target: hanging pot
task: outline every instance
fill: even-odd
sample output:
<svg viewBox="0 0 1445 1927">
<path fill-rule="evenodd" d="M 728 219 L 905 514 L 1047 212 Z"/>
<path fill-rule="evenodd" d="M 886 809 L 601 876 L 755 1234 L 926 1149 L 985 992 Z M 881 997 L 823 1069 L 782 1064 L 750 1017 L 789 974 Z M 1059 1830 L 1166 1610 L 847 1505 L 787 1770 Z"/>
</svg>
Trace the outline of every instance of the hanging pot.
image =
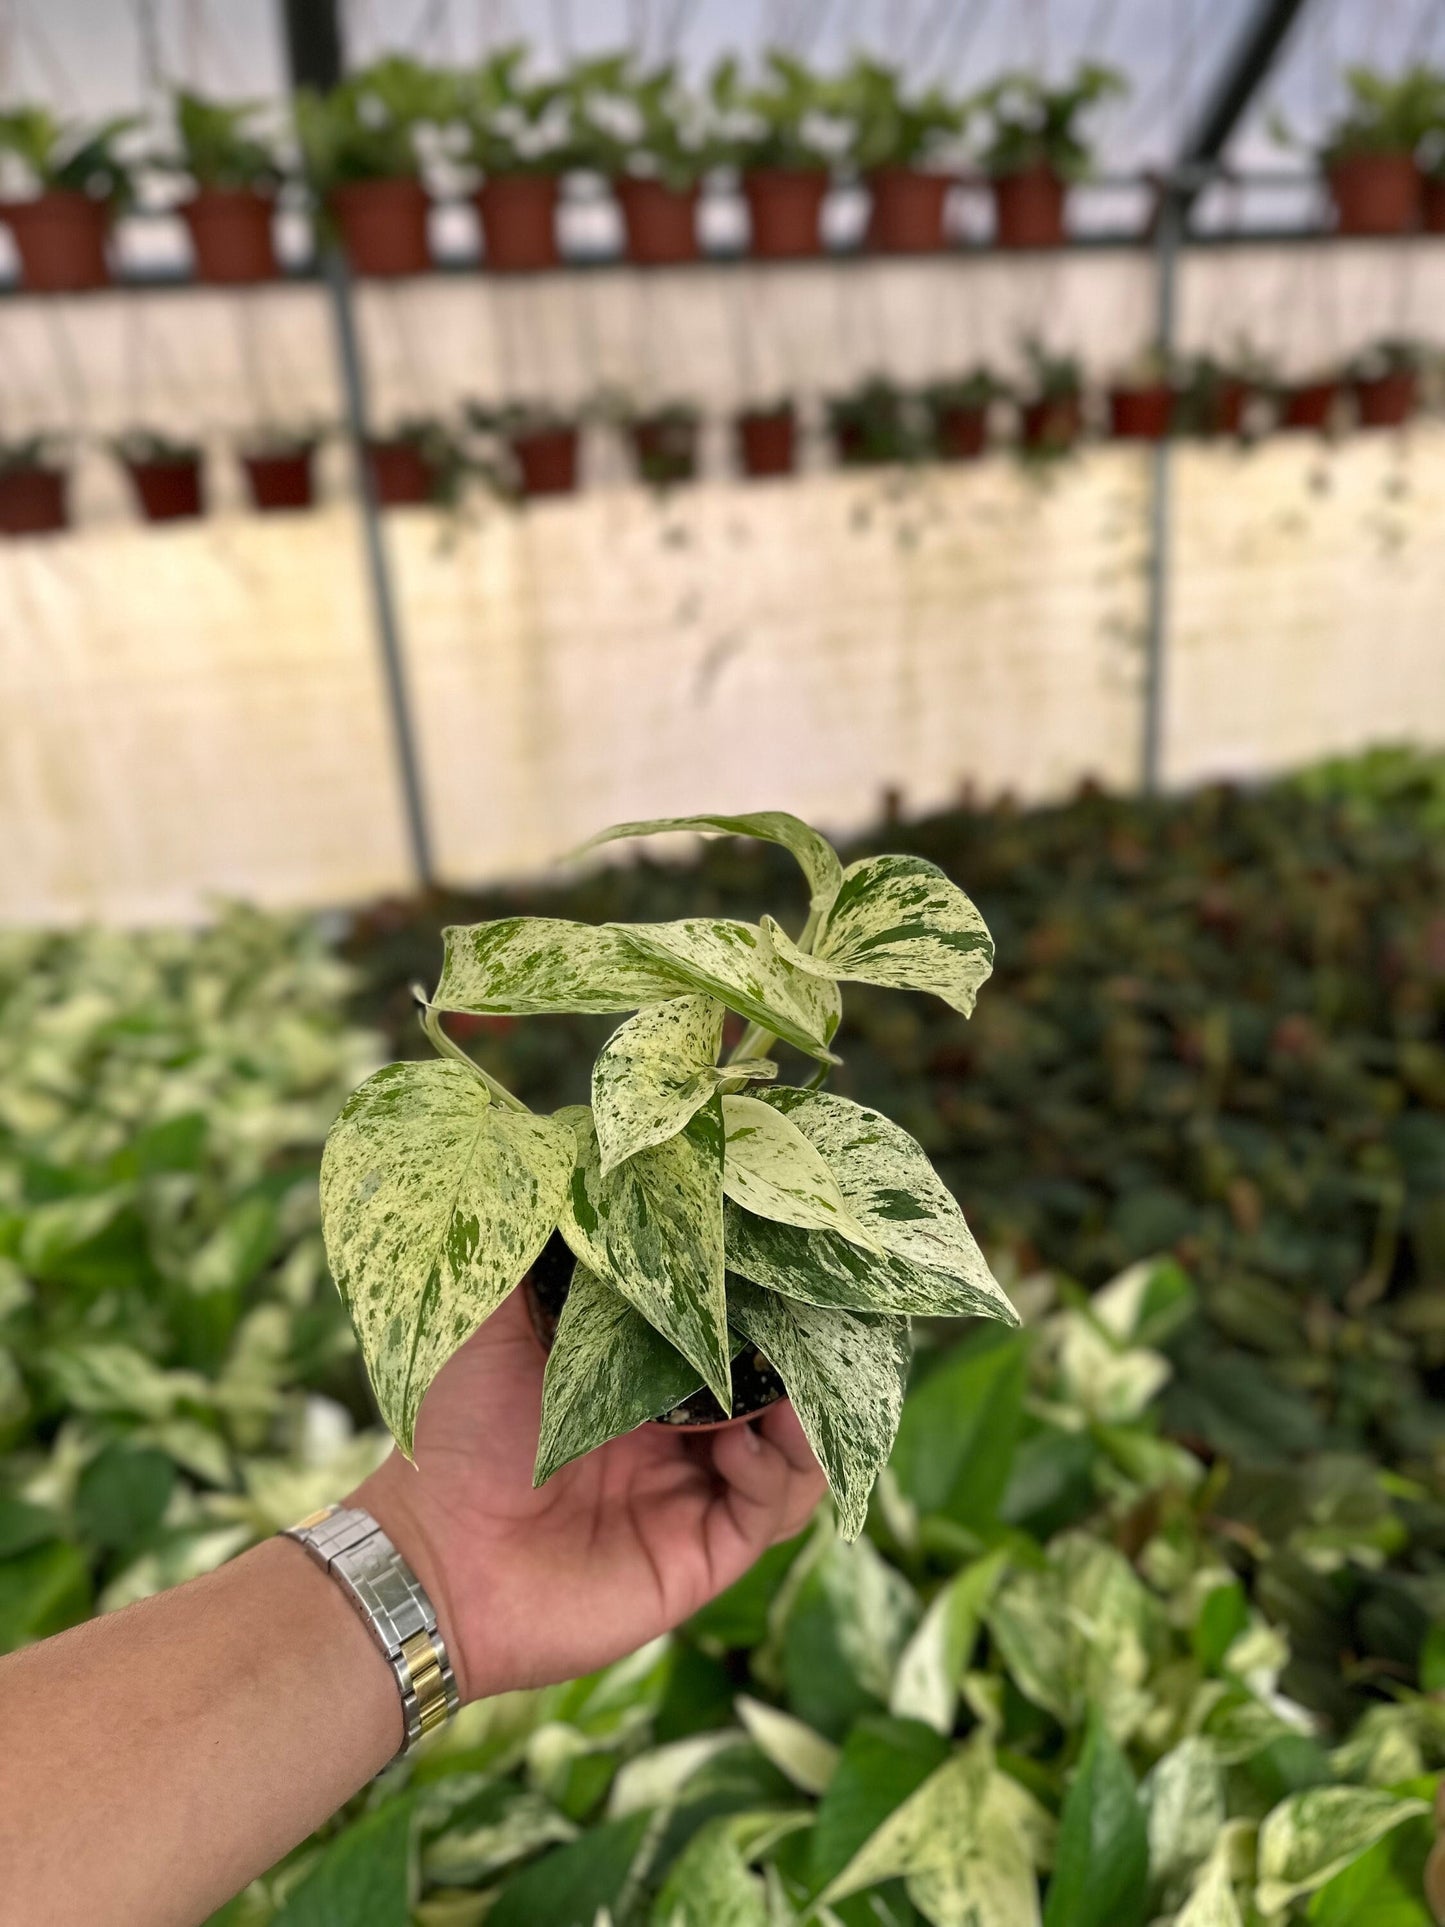
<svg viewBox="0 0 1445 1927">
<path fill-rule="evenodd" d="M 1433 233 L 1445 232 L 1445 175 L 1430 174 L 1423 176 L 1421 184 L 1421 223 L 1424 230 Z"/>
<path fill-rule="evenodd" d="M 698 426 L 697 420 L 662 415 L 638 419 L 630 426 L 630 436 L 640 478 L 650 485 L 663 487 L 696 479 Z"/>
<path fill-rule="evenodd" d="M 242 460 L 254 509 L 262 513 L 295 510 L 310 507 L 313 501 L 312 449 L 308 447 L 264 454 L 243 454 Z"/>
<path fill-rule="evenodd" d="M 866 177 L 872 198 L 867 233 L 867 247 L 879 252 L 892 253 L 938 252 L 946 247 L 945 209 L 953 182 L 949 175 L 905 167 L 887 167 L 874 170 Z"/>
<path fill-rule="evenodd" d="M 179 460 L 132 461 L 125 464 L 143 517 L 149 522 L 161 522 L 198 517 L 204 512 L 200 458 L 187 458 Z"/>
<path fill-rule="evenodd" d="M 1403 369 L 1372 378 L 1359 380 L 1355 383 L 1358 423 L 1362 428 L 1395 428 L 1403 425 L 1415 414 L 1418 403 L 1419 379 L 1415 370 Z"/>
<path fill-rule="evenodd" d="M 559 179 L 552 173 L 521 173 L 487 178 L 474 195 L 483 233 L 485 267 L 506 272 L 547 269 L 561 265 L 556 231 Z"/>
<path fill-rule="evenodd" d="M 624 175 L 614 182 L 614 190 L 623 214 L 627 259 L 638 265 L 663 265 L 690 262 L 700 258 L 696 219 L 701 190 L 696 185 L 682 190 L 674 189 L 655 179 Z"/>
<path fill-rule="evenodd" d="M 1083 425 L 1081 396 L 1074 394 L 1040 398 L 1025 404 L 1021 414 L 1021 434 L 1024 447 L 1037 452 L 1061 453 L 1073 447 L 1081 437 Z"/>
<path fill-rule="evenodd" d="M 278 271 L 272 236 L 273 196 L 253 189 L 200 188 L 181 208 L 190 234 L 197 280 L 214 284 L 246 284 L 274 279 Z"/>
<path fill-rule="evenodd" d="M 1234 380 L 1228 380 L 1219 384 L 1212 397 L 1204 432 L 1216 436 L 1237 438 L 1243 431 L 1246 412 L 1253 392 L 1245 382 Z"/>
<path fill-rule="evenodd" d="M 951 404 L 936 409 L 933 416 L 934 444 L 936 454 L 943 460 L 971 460 L 979 458 L 986 452 L 988 441 L 988 412 L 986 406 Z"/>
<path fill-rule="evenodd" d="M 431 267 L 428 227 L 429 200 L 422 182 L 412 175 L 346 183 L 333 189 L 327 199 L 350 266 L 358 275 L 394 277 L 426 273 Z"/>
<path fill-rule="evenodd" d="M 793 473 L 795 467 L 796 417 L 792 404 L 784 404 L 774 409 L 745 411 L 736 420 L 736 434 L 741 470 L 749 478 L 762 478 Z"/>
<path fill-rule="evenodd" d="M 1067 188 L 1064 182 L 1049 165 L 1042 163 L 993 179 L 996 219 L 995 242 L 998 247 L 1012 249 L 1061 247 L 1066 241 L 1065 209 Z"/>
<path fill-rule="evenodd" d="M 826 169 L 757 168 L 745 171 L 741 182 L 750 215 L 751 253 L 757 258 L 778 259 L 816 256 L 822 252 L 821 215 L 831 180 Z"/>
<path fill-rule="evenodd" d="M 64 471 L 37 466 L 0 471 L 0 534 L 15 536 L 49 533 L 68 527 L 68 477 Z"/>
<path fill-rule="evenodd" d="M 732 1360 L 733 1412 L 724 1413 L 712 1393 L 703 1387 L 664 1416 L 648 1422 L 648 1429 L 685 1430 L 690 1434 L 717 1432 L 743 1425 L 787 1396 L 784 1385 L 768 1361 L 754 1347 L 747 1345 Z M 569 1291 L 576 1261 L 559 1234 L 554 1232 L 523 1282 L 522 1290 L 532 1332 L 544 1357 L 549 1356 Z"/>
<path fill-rule="evenodd" d="M 1287 430 L 1323 431 L 1329 428 L 1340 386 L 1334 379 L 1297 385 L 1286 391 L 1281 406 L 1280 427 Z"/>
<path fill-rule="evenodd" d="M 29 292 L 78 292 L 106 286 L 110 278 L 106 255 L 106 239 L 111 217 L 109 204 L 76 191 L 52 190 L 34 199 L 4 204 L 3 217 L 12 229 L 20 259 L 22 285 Z"/>
<path fill-rule="evenodd" d="M 1115 387 L 1109 393 L 1110 433 L 1115 440 L 1156 441 L 1167 437 L 1172 426 L 1175 404 L 1174 391 L 1166 384 L 1159 383 L 1140 387 Z"/>
<path fill-rule="evenodd" d="M 365 452 L 376 501 L 382 507 L 425 504 L 433 499 L 437 479 L 434 466 L 415 443 L 408 439 L 393 440 L 375 439 L 367 442 Z"/>
<path fill-rule="evenodd" d="M 1326 177 L 1335 208 L 1337 233 L 1349 236 L 1392 234 L 1409 231 L 1418 225 L 1421 201 L 1421 175 L 1413 157 L 1407 153 L 1360 153 L 1342 156 L 1327 165 Z"/>
<path fill-rule="evenodd" d="M 516 461 L 522 495 L 527 498 L 574 493 L 577 485 L 579 437 L 576 426 L 560 425 L 520 432 L 510 438 L 510 447 Z"/>
</svg>

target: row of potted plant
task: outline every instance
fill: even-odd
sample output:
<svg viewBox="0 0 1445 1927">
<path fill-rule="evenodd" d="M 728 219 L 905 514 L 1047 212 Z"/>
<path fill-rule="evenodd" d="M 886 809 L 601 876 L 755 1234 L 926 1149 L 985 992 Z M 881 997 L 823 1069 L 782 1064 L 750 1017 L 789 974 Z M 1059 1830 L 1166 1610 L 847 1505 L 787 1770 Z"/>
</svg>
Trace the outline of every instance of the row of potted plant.
<svg viewBox="0 0 1445 1927">
<path fill-rule="evenodd" d="M 1364 429 L 1401 427 L 1419 410 L 1436 359 L 1416 343 L 1383 340 L 1338 371 L 1282 383 L 1254 356 L 1174 360 L 1148 353 L 1103 392 L 1090 391 L 1077 360 L 1027 344 L 1028 376 L 1019 385 L 984 367 L 915 389 L 876 376 L 826 403 L 826 421 L 835 457 L 842 467 L 977 459 L 991 447 L 1012 444 L 1031 457 L 1061 456 L 1095 429 L 1114 440 L 1149 441 L 1177 435 L 1249 438 L 1277 429 L 1325 432 L 1350 422 Z M 602 418 L 625 436 L 639 480 L 663 489 L 691 480 L 698 472 L 702 412 L 686 402 L 638 412 L 612 396 L 570 414 L 539 405 L 468 406 L 458 427 L 430 418 L 404 422 L 366 446 L 370 480 L 380 506 L 455 502 L 469 480 L 499 497 L 513 501 L 573 493 L 579 484 L 581 428 Z M 150 522 L 200 516 L 205 506 L 203 450 L 197 444 L 134 430 L 108 444 L 128 475 L 138 510 Z M 40 534 L 69 526 L 67 476 L 57 437 L 35 436 L 0 446 L 0 535 Z M 314 464 L 323 433 L 271 431 L 238 447 L 251 505 L 264 513 L 307 508 L 315 499 Z M 789 475 L 797 469 L 802 432 L 796 404 L 783 399 L 739 412 L 732 424 L 737 472 L 752 479 Z"/>
</svg>

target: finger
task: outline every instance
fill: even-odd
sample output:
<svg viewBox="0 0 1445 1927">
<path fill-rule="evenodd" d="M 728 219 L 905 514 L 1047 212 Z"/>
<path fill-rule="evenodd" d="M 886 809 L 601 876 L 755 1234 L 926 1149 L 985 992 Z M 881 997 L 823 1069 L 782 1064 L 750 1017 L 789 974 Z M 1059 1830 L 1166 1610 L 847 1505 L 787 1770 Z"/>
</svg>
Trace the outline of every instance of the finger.
<svg viewBox="0 0 1445 1927">
<path fill-rule="evenodd" d="M 791 1402 L 785 1399 L 764 1410 L 758 1422 L 759 1428 L 766 1439 L 780 1450 L 794 1471 L 822 1478 L 818 1463 Z"/>
<path fill-rule="evenodd" d="M 738 1537 L 753 1556 L 767 1546 L 793 1535 L 811 1513 L 822 1493 L 823 1481 L 812 1456 L 786 1419 L 774 1419 L 772 1437 L 759 1424 L 736 1428 L 716 1436 L 713 1455 L 714 1472 L 727 1483 L 724 1510 Z M 789 1452 L 807 1460 L 801 1468 L 792 1461 Z M 780 1435 L 788 1449 L 776 1441 Z"/>
</svg>

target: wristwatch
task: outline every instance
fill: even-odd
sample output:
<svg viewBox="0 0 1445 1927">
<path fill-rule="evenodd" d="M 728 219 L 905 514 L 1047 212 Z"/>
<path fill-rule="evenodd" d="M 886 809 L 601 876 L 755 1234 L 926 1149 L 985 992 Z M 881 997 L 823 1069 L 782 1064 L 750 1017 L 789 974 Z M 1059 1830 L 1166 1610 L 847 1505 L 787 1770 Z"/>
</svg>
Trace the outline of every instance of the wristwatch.
<svg viewBox="0 0 1445 1927">
<path fill-rule="evenodd" d="M 311 1515 L 286 1530 L 340 1585 L 363 1618 L 396 1674 L 405 1723 L 404 1753 L 459 1710 L 459 1694 L 432 1603 L 409 1566 L 376 1521 L 363 1509 L 332 1506 Z"/>
</svg>

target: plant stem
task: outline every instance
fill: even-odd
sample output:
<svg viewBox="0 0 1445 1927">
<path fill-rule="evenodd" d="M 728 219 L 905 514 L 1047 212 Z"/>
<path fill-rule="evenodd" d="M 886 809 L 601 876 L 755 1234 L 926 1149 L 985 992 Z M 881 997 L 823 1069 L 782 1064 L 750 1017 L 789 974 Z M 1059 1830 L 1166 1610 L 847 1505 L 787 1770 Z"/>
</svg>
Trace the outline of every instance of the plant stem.
<svg viewBox="0 0 1445 1927">
<path fill-rule="evenodd" d="M 749 1059 L 770 1057 L 777 1039 L 775 1034 L 756 1022 L 750 1022 L 737 1043 L 729 1053 L 728 1062 L 733 1063 Z M 796 947 L 810 955 L 819 920 L 817 909 L 811 909 Z M 725 1093 L 741 1088 L 742 1080 L 719 1086 Z"/>
<path fill-rule="evenodd" d="M 528 1107 L 479 1064 L 452 1038 L 442 1028 L 439 1013 L 422 992 L 419 986 L 413 985 L 412 990 L 418 1005 L 418 1016 L 423 1031 L 439 1054 L 462 1064 L 482 1083 L 492 1098 L 507 1108 L 522 1113 L 528 1112 Z"/>
</svg>

